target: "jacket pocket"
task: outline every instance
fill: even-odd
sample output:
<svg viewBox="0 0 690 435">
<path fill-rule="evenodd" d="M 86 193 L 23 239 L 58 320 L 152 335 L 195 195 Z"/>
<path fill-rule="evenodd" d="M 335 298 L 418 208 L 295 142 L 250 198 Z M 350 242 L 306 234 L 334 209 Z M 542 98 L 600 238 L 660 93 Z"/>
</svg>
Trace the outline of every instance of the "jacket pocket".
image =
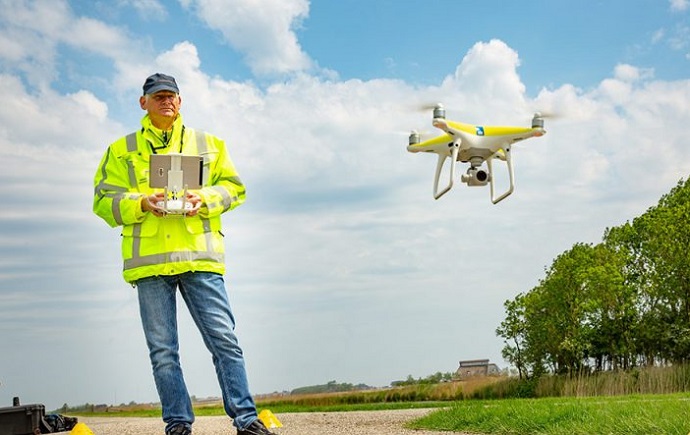
<svg viewBox="0 0 690 435">
<path fill-rule="evenodd" d="M 189 233 L 194 234 L 200 234 L 206 232 L 219 232 L 221 229 L 221 221 L 219 218 L 203 219 L 199 217 L 193 217 L 189 218 L 184 218 L 186 228 Z"/>
<path fill-rule="evenodd" d="M 158 232 L 159 226 L 157 218 L 147 216 L 147 218 L 140 224 L 128 225 L 124 226 L 122 231 L 122 235 L 126 237 L 151 237 L 155 236 Z M 134 230 L 138 227 L 140 228 L 136 231 Z"/>
</svg>

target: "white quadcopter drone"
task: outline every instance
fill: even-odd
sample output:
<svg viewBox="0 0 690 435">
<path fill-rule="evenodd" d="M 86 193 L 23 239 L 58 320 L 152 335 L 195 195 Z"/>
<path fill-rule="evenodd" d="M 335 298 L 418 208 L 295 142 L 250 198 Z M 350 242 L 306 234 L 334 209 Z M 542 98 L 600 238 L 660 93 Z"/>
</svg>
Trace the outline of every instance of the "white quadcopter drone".
<svg viewBox="0 0 690 435">
<path fill-rule="evenodd" d="M 447 120 L 444 106 L 438 103 L 433 109 L 433 118 L 432 125 L 444 131 L 443 135 L 420 142 L 420 134 L 413 130 L 409 136 L 409 143 L 407 150 L 414 153 L 421 152 L 432 152 L 438 154 L 433 191 L 434 198 L 438 199 L 450 190 L 454 184 L 455 162 L 459 161 L 470 165 L 466 173 L 461 176 L 461 181 L 469 186 L 483 186 L 490 184 L 491 200 L 494 205 L 508 196 L 514 191 L 514 176 L 511 155 L 511 146 L 516 142 L 533 137 L 543 136 L 546 132 L 544 128 L 544 117 L 539 113 L 534 114 L 531 127 L 497 126 L 487 126 L 473 125 Z M 496 197 L 494 182 L 492 161 L 498 159 L 506 162 L 509 176 L 509 188 L 503 193 Z M 439 184 L 440 177 L 446 158 L 450 158 L 450 171 L 448 184 L 439 191 Z M 483 161 L 487 162 L 488 171 L 482 168 Z"/>
</svg>

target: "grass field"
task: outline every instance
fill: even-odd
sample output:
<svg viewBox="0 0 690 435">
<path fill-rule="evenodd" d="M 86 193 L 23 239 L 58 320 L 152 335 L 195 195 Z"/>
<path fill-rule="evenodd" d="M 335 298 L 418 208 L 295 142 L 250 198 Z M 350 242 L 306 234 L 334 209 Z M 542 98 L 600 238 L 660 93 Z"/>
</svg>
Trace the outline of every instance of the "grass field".
<svg viewBox="0 0 690 435">
<path fill-rule="evenodd" d="M 685 435 L 690 433 L 690 369 L 687 365 L 672 368 L 625 372 L 575 378 L 563 377 L 546 377 L 538 382 L 525 384 L 511 378 L 482 378 L 477 380 L 361 391 L 299 395 L 279 395 L 262 397 L 257 400 L 258 409 L 269 409 L 276 414 L 292 412 L 326 412 L 368 410 L 387 410 L 417 408 L 439 408 L 435 412 L 409 424 L 410 428 L 500 435 L 541 434 L 547 435 L 594 434 L 648 435 L 653 434 Z M 72 415 L 139 417 L 161 417 L 160 408 L 154 405 L 110 407 L 107 412 L 76 412 Z M 225 415 L 222 404 L 217 403 L 195 405 L 195 413 L 199 416 Z"/>
<path fill-rule="evenodd" d="M 594 434 L 647 435 L 654 434 L 685 435 L 690 432 L 690 393 L 679 394 L 639 396 L 616 396 L 580 398 L 569 397 L 530 399 L 473 400 L 457 402 L 410 424 L 410 428 L 448 431 L 462 431 L 480 434 L 544 434 L 553 435 Z"/>
<path fill-rule="evenodd" d="M 440 408 L 426 417 L 410 423 L 409 428 L 501 435 L 541 434 L 548 435 L 598 434 L 643 435 L 659 434 L 684 435 L 690 433 L 690 393 L 651 395 L 607 396 L 582 398 L 570 397 L 523 399 L 439 401 L 306 405 L 286 404 L 259 405 L 260 409 L 267 408 L 277 414 L 289 412 L 327 412 L 365 410 L 388 410 L 418 408 Z M 87 415 L 95 415 L 131 417 L 160 417 L 160 409 L 135 409 Z M 196 416 L 225 415 L 221 405 L 195 407 Z"/>
<path fill-rule="evenodd" d="M 690 393 L 678 393 L 677 394 L 580 397 L 566 397 L 526 399 L 469 400 L 377 403 L 304 405 L 281 403 L 263 404 L 275 413 L 292 412 L 326 412 L 359 410 L 408 409 L 413 407 L 440 408 L 435 412 L 410 424 L 410 428 L 500 435 L 505 434 L 517 435 L 528 434 L 561 435 L 588 434 L 650 435 L 654 434 L 685 435 L 690 433 Z"/>
</svg>

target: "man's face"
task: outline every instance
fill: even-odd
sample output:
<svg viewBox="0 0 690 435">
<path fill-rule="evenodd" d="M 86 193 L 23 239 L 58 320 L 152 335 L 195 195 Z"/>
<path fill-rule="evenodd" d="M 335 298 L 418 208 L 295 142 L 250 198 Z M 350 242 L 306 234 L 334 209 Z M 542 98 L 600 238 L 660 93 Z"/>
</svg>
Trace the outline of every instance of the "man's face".
<svg viewBox="0 0 690 435">
<path fill-rule="evenodd" d="M 176 93 L 168 91 L 162 91 L 152 94 L 140 97 L 140 105 L 142 109 L 147 111 L 154 125 L 158 127 L 166 126 L 176 119 L 181 106 L 181 97 Z"/>
</svg>

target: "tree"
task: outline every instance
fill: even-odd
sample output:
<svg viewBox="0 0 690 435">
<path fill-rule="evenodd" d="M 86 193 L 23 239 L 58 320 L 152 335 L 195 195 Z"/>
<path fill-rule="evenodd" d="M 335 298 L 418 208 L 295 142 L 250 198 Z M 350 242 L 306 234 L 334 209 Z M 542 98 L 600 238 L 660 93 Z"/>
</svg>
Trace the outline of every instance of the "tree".
<svg viewBox="0 0 690 435">
<path fill-rule="evenodd" d="M 523 355 L 523 349 L 526 345 L 526 326 L 524 300 L 524 296 L 521 292 L 514 300 L 506 300 L 504 303 L 506 313 L 506 317 L 496 331 L 496 335 L 503 338 L 506 345 L 502 350 L 502 357 L 516 368 L 520 379 L 526 378 L 528 375 L 525 359 Z"/>
<path fill-rule="evenodd" d="M 495 332 L 504 339 L 503 357 L 517 368 L 520 377 L 537 377 L 546 372 L 574 374 L 589 370 L 608 370 L 627 369 L 641 364 L 690 363 L 690 181 L 681 180 L 659 203 L 632 221 L 605 231 L 602 244 L 578 244 L 556 257 L 538 286 L 504 303 L 506 317 Z"/>
</svg>

